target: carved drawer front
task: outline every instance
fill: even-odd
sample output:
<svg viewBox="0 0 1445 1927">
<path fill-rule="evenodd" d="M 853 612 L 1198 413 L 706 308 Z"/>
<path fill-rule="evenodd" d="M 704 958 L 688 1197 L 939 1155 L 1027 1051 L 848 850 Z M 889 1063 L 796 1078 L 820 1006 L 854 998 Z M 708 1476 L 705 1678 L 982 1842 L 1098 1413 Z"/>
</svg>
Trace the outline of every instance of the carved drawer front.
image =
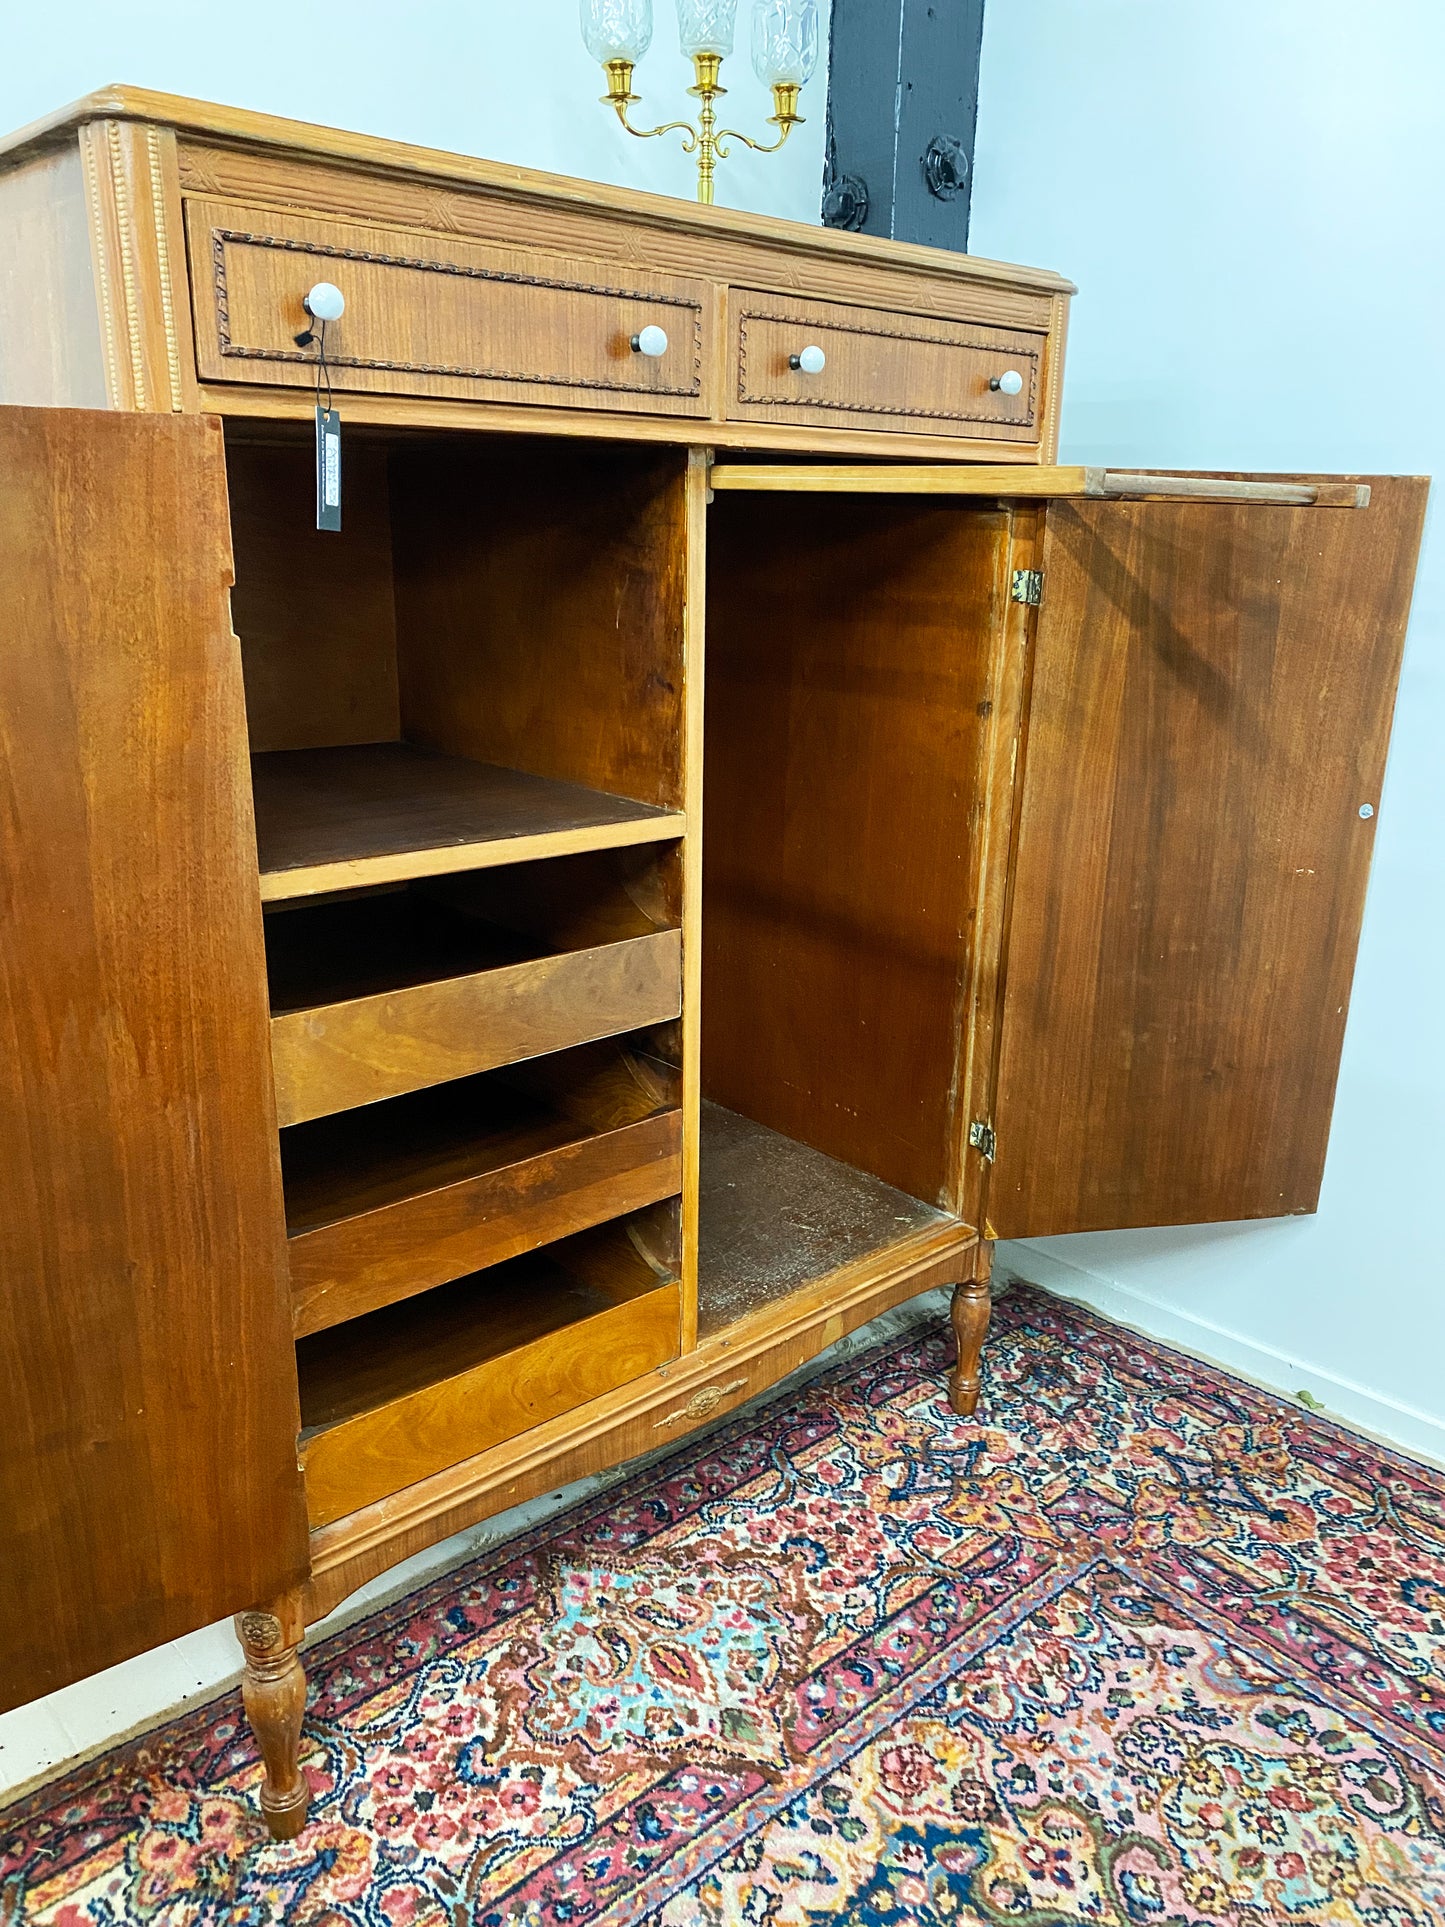
<svg viewBox="0 0 1445 1927">
<path fill-rule="evenodd" d="M 732 419 L 862 428 L 1030 443 L 1037 440 L 1045 335 L 735 289 L 730 296 L 730 328 L 736 367 L 727 411 Z"/>
<path fill-rule="evenodd" d="M 200 378 L 204 380 L 314 388 L 318 347 L 295 341 L 311 324 L 302 302 L 317 281 L 335 283 L 346 299 L 344 315 L 326 327 L 326 357 L 334 390 L 701 416 L 707 284 L 634 270 L 620 261 L 586 260 L 491 246 L 441 234 L 392 229 L 191 197 L 185 206 Z M 666 337 L 665 350 L 648 354 L 632 346 L 635 336 L 655 350 L 659 328 Z"/>
</svg>

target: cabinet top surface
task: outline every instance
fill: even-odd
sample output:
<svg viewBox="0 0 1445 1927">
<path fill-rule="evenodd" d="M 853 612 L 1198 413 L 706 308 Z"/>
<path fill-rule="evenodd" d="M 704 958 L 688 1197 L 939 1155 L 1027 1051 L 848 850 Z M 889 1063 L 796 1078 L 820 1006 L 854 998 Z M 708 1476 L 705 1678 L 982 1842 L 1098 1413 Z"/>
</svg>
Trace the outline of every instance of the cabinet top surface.
<svg viewBox="0 0 1445 1927">
<path fill-rule="evenodd" d="M 520 200 L 588 207 L 633 221 L 731 238 L 751 238 L 804 253 L 924 269 L 933 274 L 1053 293 L 1074 293 L 1074 285 L 1056 272 L 820 227 L 596 183 L 115 83 L 0 139 L 0 170 L 26 160 L 95 120 L 134 120 L 172 128 L 181 138 L 286 151 L 301 157 L 453 184 Z"/>
</svg>

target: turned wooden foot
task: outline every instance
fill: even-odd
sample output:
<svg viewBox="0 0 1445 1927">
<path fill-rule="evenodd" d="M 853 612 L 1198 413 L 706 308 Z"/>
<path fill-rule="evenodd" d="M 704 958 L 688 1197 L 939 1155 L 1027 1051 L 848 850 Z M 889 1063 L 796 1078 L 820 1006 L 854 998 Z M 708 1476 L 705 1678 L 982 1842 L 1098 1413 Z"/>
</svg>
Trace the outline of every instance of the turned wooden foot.
<svg viewBox="0 0 1445 1927">
<path fill-rule="evenodd" d="M 955 1285 L 951 1309 L 951 1321 L 957 1348 L 957 1362 L 947 1384 L 953 1411 L 962 1416 L 974 1416 L 979 1400 L 981 1357 L 990 1322 L 990 1281 L 993 1247 L 991 1242 L 981 1242 L 976 1251 L 972 1278 Z"/>
<path fill-rule="evenodd" d="M 311 1790 L 298 1758 L 307 1688 L 299 1654 L 302 1629 L 298 1612 L 292 1609 L 283 1617 L 268 1609 L 238 1614 L 234 1625 L 245 1656 L 242 1699 L 263 1759 L 265 1775 L 260 1797 L 261 1810 L 271 1836 L 279 1841 L 294 1838 L 305 1824 Z"/>
</svg>

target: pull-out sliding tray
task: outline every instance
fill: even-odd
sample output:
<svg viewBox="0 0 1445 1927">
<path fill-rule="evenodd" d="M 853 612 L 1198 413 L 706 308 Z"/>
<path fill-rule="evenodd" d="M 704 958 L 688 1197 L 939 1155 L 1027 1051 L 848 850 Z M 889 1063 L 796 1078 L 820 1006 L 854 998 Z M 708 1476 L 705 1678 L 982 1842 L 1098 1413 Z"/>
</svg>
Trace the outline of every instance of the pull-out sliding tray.
<svg viewBox="0 0 1445 1927">
<path fill-rule="evenodd" d="M 582 921 L 538 934 L 501 926 L 445 897 L 424 894 L 434 884 L 273 911 L 266 918 L 273 1065 L 279 1124 L 289 1126 L 569 1047 L 677 1018 L 681 1011 L 680 932 L 650 927 L 641 915 L 613 919 L 608 941 L 587 941 L 600 926 Z"/>
<path fill-rule="evenodd" d="M 672 1206 L 666 1205 L 570 1239 L 299 1341 L 297 1348 L 303 1425 L 301 1447 L 311 1525 L 318 1527 L 628 1383 L 678 1355 L 680 1330 Z"/>
<path fill-rule="evenodd" d="M 713 492 L 753 492 L 1076 500 L 1160 500 L 1355 509 L 1369 507 L 1370 485 L 1349 481 L 1272 476 L 1127 471 L 1091 466 L 962 463 L 853 465 L 774 463 L 720 463 L 708 473 Z"/>
<path fill-rule="evenodd" d="M 281 1134 L 295 1333 L 303 1337 L 677 1194 L 681 1188 L 681 1117 L 677 1071 L 618 1039 L 298 1125 Z"/>
</svg>

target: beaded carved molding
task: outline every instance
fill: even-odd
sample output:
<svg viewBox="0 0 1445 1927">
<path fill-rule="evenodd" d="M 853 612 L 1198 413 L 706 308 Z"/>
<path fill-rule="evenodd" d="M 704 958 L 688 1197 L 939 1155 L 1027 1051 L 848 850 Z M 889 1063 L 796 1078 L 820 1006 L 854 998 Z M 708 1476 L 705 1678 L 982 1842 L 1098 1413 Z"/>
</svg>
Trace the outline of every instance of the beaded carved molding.
<svg viewBox="0 0 1445 1927">
<path fill-rule="evenodd" d="M 227 246 L 244 246 L 445 276 L 463 280 L 537 288 L 553 292 L 644 303 L 650 308 L 667 307 L 690 317 L 692 326 L 692 377 L 686 386 L 624 380 L 611 381 L 562 372 L 533 372 L 494 367 L 422 362 L 328 353 L 327 366 L 388 373 L 532 385 L 685 400 L 699 399 L 702 391 L 702 305 L 679 295 L 592 283 L 353 248 L 312 240 L 219 228 L 212 230 L 213 284 L 219 345 L 224 358 L 315 366 L 315 355 L 298 348 L 248 347 L 234 343 L 231 333 Z"/>
</svg>

